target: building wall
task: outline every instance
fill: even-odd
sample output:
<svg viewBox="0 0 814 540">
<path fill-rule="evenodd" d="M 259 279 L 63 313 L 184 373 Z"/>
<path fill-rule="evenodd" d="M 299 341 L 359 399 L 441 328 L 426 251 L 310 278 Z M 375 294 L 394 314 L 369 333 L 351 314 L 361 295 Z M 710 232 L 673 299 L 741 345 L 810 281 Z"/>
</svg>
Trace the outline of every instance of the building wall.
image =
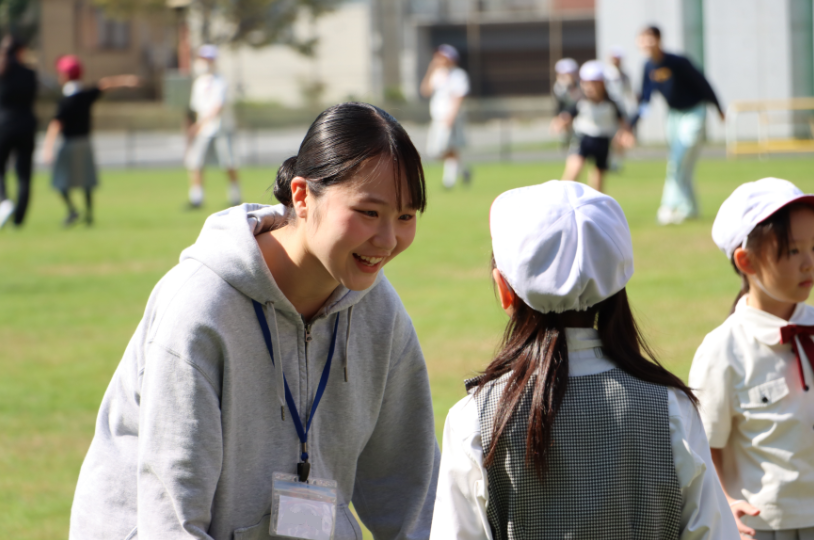
<svg viewBox="0 0 814 540">
<path fill-rule="evenodd" d="M 223 48 L 220 55 L 219 68 L 222 74 L 228 78 L 233 88 L 235 97 L 252 101 L 272 101 L 295 107 L 307 104 L 306 90 L 316 83 L 325 85 L 320 99 L 324 103 L 332 103 L 350 98 L 367 99 L 371 94 L 371 36 L 370 5 L 366 2 L 350 2 L 340 6 L 337 10 L 319 18 L 314 25 L 307 21 L 298 21 L 296 32 L 302 36 L 316 36 L 318 40 L 315 56 L 310 59 L 285 46 L 277 45 L 256 49 L 244 46 L 233 50 Z"/>
<path fill-rule="evenodd" d="M 41 14 L 39 38 L 40 44 L 38 55 L 40 72 L 53 83 L 56 79 L 55 63 L 59 57 L 68 54 L 75 54 L 82 60 L 85 68 L 84 81 L 96 81 L 104 76 L 127 73 L 137 74 L 145 79 L 145 87 L 141 93 L 151 98 L 155 95 L 160 71 L 170 63 L 173 49 L 172 30 L 163 21 L 135 18 L 125 23 L 129 25 L 129 40 L 126 48 L 107 49 L 97 46 L 88 35 L 94 28 L 87 28 L 93 22 L 88 16 L 89 3 L 78 0 L 41 0 Z"/>
</svg>

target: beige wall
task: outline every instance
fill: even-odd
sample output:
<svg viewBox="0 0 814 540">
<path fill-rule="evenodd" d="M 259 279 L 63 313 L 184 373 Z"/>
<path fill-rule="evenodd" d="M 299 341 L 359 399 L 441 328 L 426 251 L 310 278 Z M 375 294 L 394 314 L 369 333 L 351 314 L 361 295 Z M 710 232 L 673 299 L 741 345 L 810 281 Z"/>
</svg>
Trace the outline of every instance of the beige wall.
<svg viewBox="0 0 814 540">
<path fill-rule="evenodd" d="M 326 85 L 322 101 L 325 105 L 344 100 L 351 96 L 361 99 L 370 99 L 371 81 L 370 6 L 364 2 L 351 2 L 342 5 L 335 11 L 318 19 L 314 28 L 309 22 L 299 22 L 296 31 L 301 36 L 318 35 L 319 42 L 314 58 L 307 58 L 284 46 L 271 46 L 260 49 L 243 47 L 233 50 L 223 48 L 220 55 L 219 70 L 229 81 L 236 97 L 239 84 L 242 88 L 244 99 L 255 101 L 273 101 L 289 106 L 299 106 L 304 104 L 302 87 L 317 79 Z"/>
</svg>

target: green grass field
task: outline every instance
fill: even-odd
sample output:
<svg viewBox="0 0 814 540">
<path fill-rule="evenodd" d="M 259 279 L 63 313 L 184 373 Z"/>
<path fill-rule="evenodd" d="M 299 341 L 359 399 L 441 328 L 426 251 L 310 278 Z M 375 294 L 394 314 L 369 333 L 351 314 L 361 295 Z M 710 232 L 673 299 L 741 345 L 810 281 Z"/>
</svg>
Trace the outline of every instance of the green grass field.
<svg viewBox="0 0 814 540">
<path fill-rule="evenodd" d="M 23 539 L 65 538 L 72 496 L 79 468 L 92 436 L 100 399 L 140 318 L 152 286 L 177 261 L 180 251 L 194 241 L 206 216 L 225 203 L 225 185 L 219 174 L 210 173 L 207 210 L 199 213 L 182 211 L 186 190 L 183 170 L 104 171 L 94 228 L 60 229 L 64 209 L 43 175 L 37 178 L 29 220 L 24 230 L 3 229 L 0 233 L 0 529 L 3 537 Z M 473 187 L 446 192 L 440 188 L 440 169 L 428 167 L 430 190 L 428 211 L 420 219 L 415 244 L 385 269 L 412 317 L 425 352 L 431 377 L 437 430 L 440 435 L 447 409 L 464 395 L 462 380 L 487 364 L 506 321 L 495 301 L 489 277 L 488 209 L 495 196 L 506 189 L 545 181 L 561 174 L 561 163 L 477 165 Z M 637 269 L 629 288 L 636 316 L 667 367 L 685 378 L 695 349 L 705 334 L 724 319 L 740 284 L 725 259 L 709 239 L 712 220 L 720 202 L 740 183 L 766 176 L 786 177 L 806 191 L 814 192 L 814 159 L 775 160 L 769 161 L 705 161 L 698 165 L 698 182 L 704 218 L 678 227 L 656 227 L 654 217 L 661 191 L 664 162 L 630 162 L 623 174 L 609 177 L 608 190 L 624 207 L 633 233 Z M 245 199 L 269 202 L 274 170 L 256 169 L 243 172 Z"/>
</svg>

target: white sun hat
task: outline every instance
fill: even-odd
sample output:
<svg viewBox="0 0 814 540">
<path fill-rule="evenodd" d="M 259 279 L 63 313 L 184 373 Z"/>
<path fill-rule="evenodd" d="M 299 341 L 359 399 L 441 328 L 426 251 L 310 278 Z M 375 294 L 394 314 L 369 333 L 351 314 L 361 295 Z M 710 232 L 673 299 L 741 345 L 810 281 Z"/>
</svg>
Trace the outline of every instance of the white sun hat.
<svg viewBox="0 0 814 540">
<path fill-rule="evenodd" d="M 610 47 L 610 53 L 611 57 L 616 58 L 623 59 L 625 56 L 625 49 L 621 46 L 617 45 Z"/>
<path fill-rule="evenodd" d="M 756 181 L 742 184 L 721 205 L 712 227 L 712 238 L 715 243 L 727 257 L 731 259 L 735 249 L 741 246 L 756 226 L 782 208 L 793 203 L 800 202 L 814 206 L 814 195 L 804 193 L 789 181 L 776 178 L 765 178 Z"/>
<path fill-rule="evenodd" d="M 591 60 L 584 63 L 579 70 L 579 76 L 582 81 L 605 81 L 605 67 L 603 63 L 597 60 Z"/>
<path fill-rule="evenodd" d="M 493 252 L 498 270 L 519 297 L 532 308 L 543 313 L 574 310 L 583 311 L 615 294 L 625 287 L 634 272 L 631 235 L 625 216 L 619 204 L 612 198 L 578 182 L 553 180 L 543 184 L 515 189 L 503 193 L 493 202 L 490 213 L 490 224 Z"/>
<path fill-rule="evenodd" d="M 562 58 L 555 63 L 555 72 L 559 74 L 570 74 L 577 73 L 579 68 L 578 64 L 574 59 L 570 58 Z"/>
</svg>

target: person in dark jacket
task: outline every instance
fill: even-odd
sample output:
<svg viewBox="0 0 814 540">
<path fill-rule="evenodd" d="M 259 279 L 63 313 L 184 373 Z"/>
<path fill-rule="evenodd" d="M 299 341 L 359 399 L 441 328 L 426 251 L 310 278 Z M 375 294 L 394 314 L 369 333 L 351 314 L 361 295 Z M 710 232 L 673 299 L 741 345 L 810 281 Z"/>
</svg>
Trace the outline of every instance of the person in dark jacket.
<svg viewBox="0 0 814 540">
<path fill-rule="evenodd" d="M 718 110 L 721 120 L 725 120 L 725 114 L 709 82 L 699 70 L 685 57 L 668 53 L 661 49 L 661 33 L 658 27 L 650 26 L 641 31 L 638 40 L 639 47 L 649 59 L 644 68 L 639 110 L 630 122 L 634 128 L 642 114 L 646 114 L 652 93 L 656 91 L 660 92 L 669 106 L 667 122 L 667 135 L 670 151 L 662 200 L 657 215 L 658 222 L 663 225 L 682 223 L 685 219 L 698 217 L 699 211 L 693 183 L 694 168 L 699 154 L 704 134 L 707 103 L 714 105 Z"/>
<path fill-rule="evenodd" d="M 25 43 L 16 36 L 7 35 L 0 44 L 0 229 L 13 215 L 13 225 L 18 226 L 23 224 L 29 201 L 32 170 L 32 158 L 35 146 L 36 120 L 33 109 L 37 91 L 37 77 L 35 72 L 23 64 L 21 59 L 25 51 Z M 15 166 L 18 184 L 16 205 L 8 196 L 5 180 L 5 174 L 7 163 L 12 152 L 15 154 Z"/>
</svg>

